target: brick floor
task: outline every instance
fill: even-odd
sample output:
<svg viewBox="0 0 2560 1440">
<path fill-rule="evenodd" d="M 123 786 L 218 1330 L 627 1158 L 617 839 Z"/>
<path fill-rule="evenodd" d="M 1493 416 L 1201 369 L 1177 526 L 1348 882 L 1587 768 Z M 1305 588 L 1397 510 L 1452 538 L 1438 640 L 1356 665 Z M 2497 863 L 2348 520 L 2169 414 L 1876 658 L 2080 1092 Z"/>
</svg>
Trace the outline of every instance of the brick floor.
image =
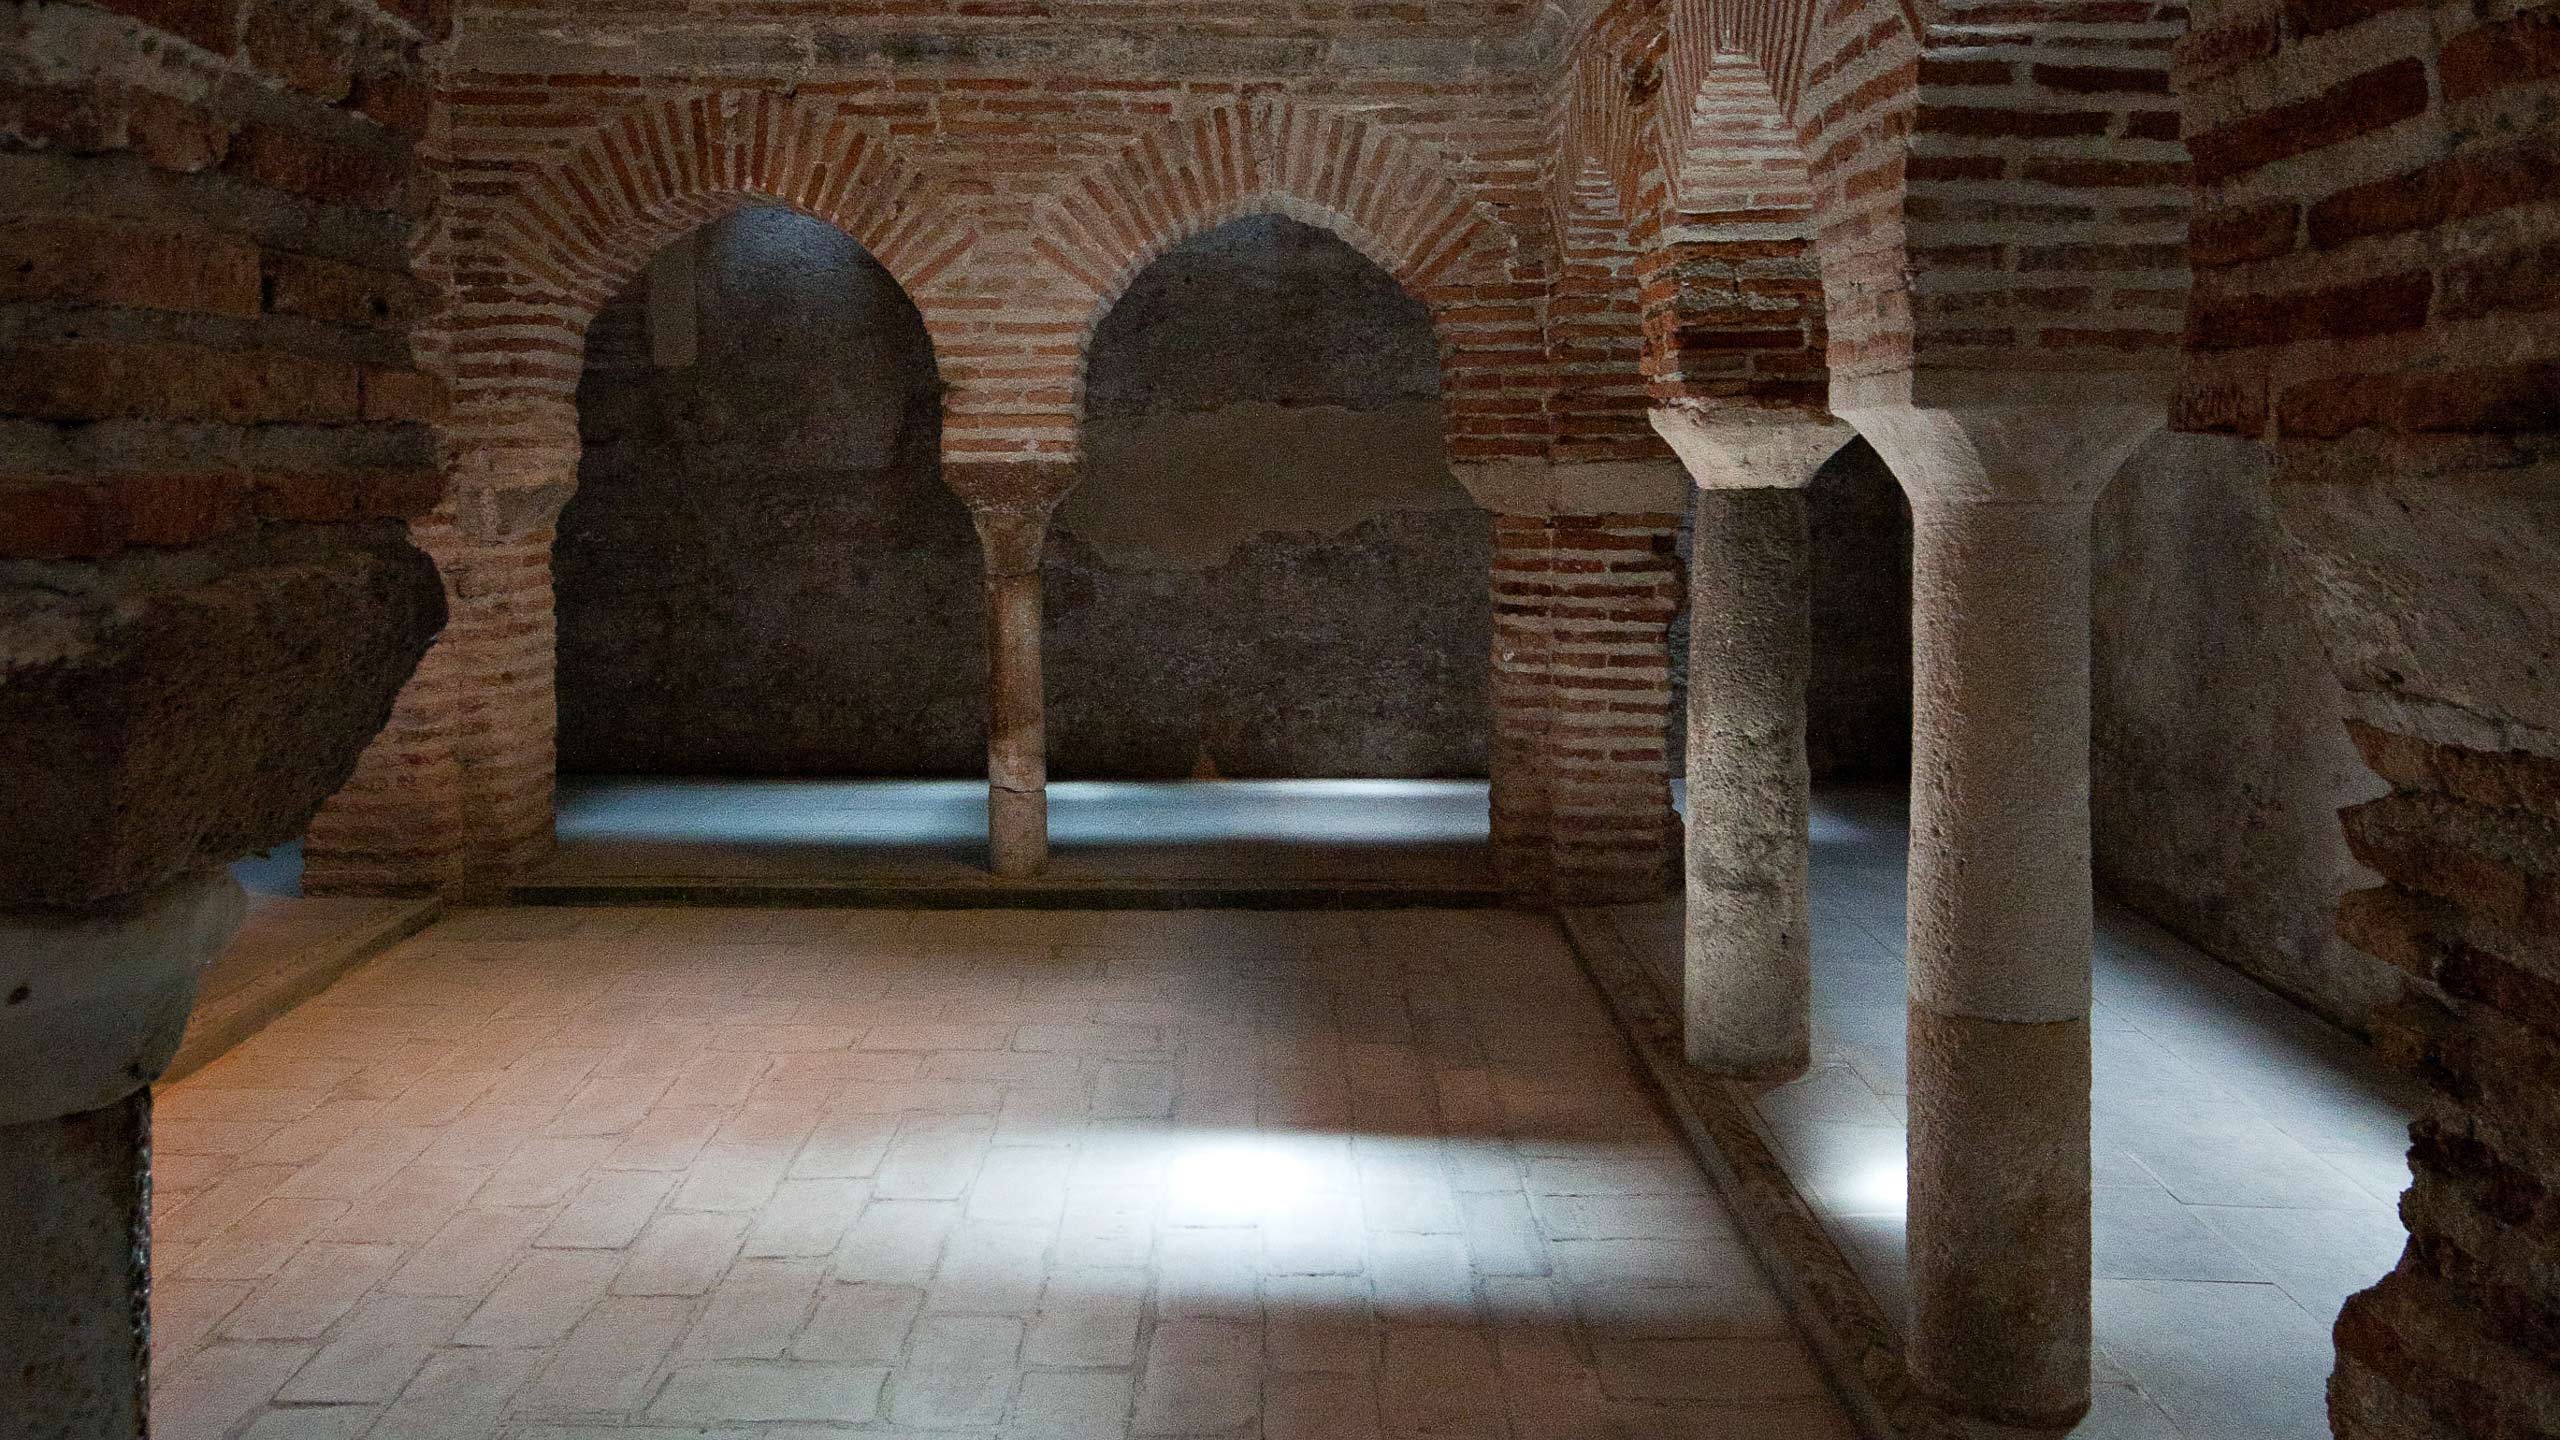
<svg viewBox="0 0 2560 1440">
<path fill-rule="evenodd" d="M 403 945 L 159 1097 L 155 1432 L 158 1437 L 772 1435 L 1428 1437 L 1835 1440 L 1850 1433 L 1723 1210 L 1641 1089 L 1599 1005 L 1546 920 L 1491 911 L 1336 914 L 583 910 L 467 911 Z"/>
</svg>

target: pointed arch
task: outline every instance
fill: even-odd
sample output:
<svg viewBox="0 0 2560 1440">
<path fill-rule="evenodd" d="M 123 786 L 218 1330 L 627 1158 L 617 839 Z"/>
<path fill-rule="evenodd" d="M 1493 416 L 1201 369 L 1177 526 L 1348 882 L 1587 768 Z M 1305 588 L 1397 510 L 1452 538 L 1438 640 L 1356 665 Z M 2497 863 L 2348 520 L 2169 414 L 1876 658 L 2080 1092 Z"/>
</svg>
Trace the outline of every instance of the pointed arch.
<svg viewBox="0 0 2560 1440">
<path fill-rule="evenodd" d="M 1756 216 L 1768 223 L 1810 228 L 1814 199 L 1812 174 L 1799 136 L 1758 59 L 1745 51 L 1718 51 L 1708 55 L 1688 88 L 1685 113 L 1663 112 L 1669 209 L 1684 215 Z"/>
<path fill-rule="evenodd" d="M 1271 211 L 1331 230 L 1375 261 L 1417 295 L 1433 290 L 1453 271 L 1500 269 L 1511 247 L 1488 207 L 1450 178 L 1447 166 L 1420 141 L 1346 112 L 1275 95 L 1215 109 L 1141 137 L 1117 156 L 1066 185 L 1035 211 L 1036 250 L 1092 297 L 1095 310 L 1108 309 L 1143 267 L 1175 244 L 1247 214 Z"/>
<path fill-rule="evenodd" d="M 784 205 L 849 234 L 889 270 L 920 309 L 938 353 L 948 288 L 941 282 L 976 242 L 932 181 L 902 162 L 873 123 L 838 104 L 764 91 L 713 90 L 634 105 L 602 119 L 575 144 L 526 165 L 501 194 L 473 197 L 468 224 L 449 228 L 452 302 L 441 318 L 450 396 L 442 434 L 451 479 L 443 512 L 456 615 L 430 662 L 447 666 L 472 696 L 452 739 L 474 880 L 500 881 L 535 862 L 551 844 L 556 710 L 551 550 L 557 516 L 575 488 L 581 447 L 576 400 L 592 318 L 667 242 L 753 202 Z"/>
<path fill-rule="evenodd" d="M 1274 213 L 1328 230 L 1380 266 L 1431 311 L 1440 348 L 1453 464 L 1536 454 L 1537 420 L 1504 397 L 1506 387 L 1534 383 L 1531 375 L 1506 376 L 1536 364 L 1539 341 L 1535 306 L 1524 302 L 1516 242 L 1485 200 L 1454 179 L 1446 162 L 1427 144 L 1356 113 L 1276 96 L 1261 96 L 1170 123 L 1066 184 L 1033 212 L 1034 252 L 1057 276 L 1056 301 L 1073 322 L 1074 356 L 1056 378 L 1080 411 L 1083 364 L 1100 321 L 1145 266 L 1179 243 L 1247 214 Z"/>
<path fill-rule="evenodd" d="M 1747 398 L 1792 406 L 1825 404 L 1832 373 L 1884 373 L 1908 365 L 1910 353 L 1910 298 L 1903 253 L 1906 138 L 1915 100 L 1919 38 L 1912 6 L 1902 0 L 1858 0 L 1821 6 L 1808 0 L 1669 0 L 1662 19 L 1661 78 L 1644 131 L 1662 166 L 1661 244 L 1647 259 L 1648 365 L 1658 396 Z"/>
<path fill-rule="evenodd" d="M 860 242 L 912 295 L 921 295 L 966 252 L 974 238 L 946 206 L 932 204 L 934 182 L 902 163 L 883 138 L 842 106 L 766 92 L 717 91 L 637 105 L 604 122 L 566 156 L 534 171 L 495 212 L 491 238 L 533 275 L 600 305 L 667 242 L 743 205 L 760 201 L 784 205 L 834 226 Z"/>
<path fill-rule="evenodd" d="M 977 237 L 938 201 L 936 184 L 903 163 L 865 121 L 834 104 L 766 92 L 714 91 L 638 104 L 604 120 L 568 151 L 529 170 L 488 208 L 488 218 L 454 255 L 458 297 L 451 316 L 452 436 L 462 483 L 526 473 L 573 474 L 577 447 L 574 401 L 588 326 L 600 309 L 668 243 L 748 204 L 772 202 L 810 216 L 849 234 L 887 268 L 918 306 L 940 349 L 936 282 L 968 252 Z"/>
<path fill-rule="evenodd" d="M 1711 89 L 1731 88 L 1740 77 L 1730 73 L 1739 65 L 1757 70 L 1762 90 L 1778 123 L 1792 133 L 1804 89 L 1809 41 L 1816 24 L 1816 7 L 1805 0 L 1671 0 L 1666 20 L 1665 82 L 1656 94 L 1656 121 L 1667 156 L 1678 156 L 1691 148 L 1701 119 L 1700 101 Z M 1674 194 L 1680 194 L 1681 173 L 1676 165 L 1671 171 Z"/>
<path fill-rule="evenodd" d="M 1646 173 L 1654 167 L 1647 103 L 1661 79 L 1660 56 L 1654 52 L 1622 58 L 1600 47 L 1588 47 L 1577 63 L 1559 137 L 1558 160 L 1548 176 L 1549 221 L 1560 237 L 1577 208 L 1596 198 L 1583 190 L 1596 175 L 1613 189 L 1611 202 L 1623 217 L 1637 216 Z"/>
<path fill-rule="evenodd" d="M 1660 460 L 1669 454 L 1649 424 L 1643 317 L 1644 261 L 1650 246 L 1630 220 L 1620 185 L 1596 157 L 1589 157 L 1562 198 L 1557 224 L 1558 268 L 1549 304 L 1548 355 L 1554 379 L 1549 404 L 1552 458 L 1562 461 Z"/>
</svg>

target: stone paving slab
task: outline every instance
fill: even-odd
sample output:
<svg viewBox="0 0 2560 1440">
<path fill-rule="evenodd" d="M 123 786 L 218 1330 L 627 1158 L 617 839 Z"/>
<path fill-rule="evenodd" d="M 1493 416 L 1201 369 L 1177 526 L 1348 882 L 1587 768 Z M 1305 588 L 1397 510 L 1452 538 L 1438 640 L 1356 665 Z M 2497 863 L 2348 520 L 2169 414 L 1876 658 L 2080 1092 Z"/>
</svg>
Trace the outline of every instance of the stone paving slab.
<svg viewBox="0 0 2560 1440">
<path fill-rule="evenodd" d="M 519 908 L 460 912 L 342 981 L 160 1097 L 154 1432 L 164 1440 L 313 1435 L 477 1437 L 780 1435 L 1415 1437 L 1840 1440 L 1851 1432 L 1726 1212 L 1645 1090 L 1601 1003 L 1546 918 L 1494 911 L 1033 913 Z"/>
</svg>

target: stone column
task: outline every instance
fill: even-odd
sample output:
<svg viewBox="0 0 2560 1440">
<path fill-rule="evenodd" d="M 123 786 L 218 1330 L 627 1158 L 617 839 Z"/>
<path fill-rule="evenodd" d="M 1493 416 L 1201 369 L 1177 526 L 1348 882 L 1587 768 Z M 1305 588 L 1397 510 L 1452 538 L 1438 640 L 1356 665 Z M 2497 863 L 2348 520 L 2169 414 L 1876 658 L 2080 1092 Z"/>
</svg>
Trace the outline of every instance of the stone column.
<svg viewBox="0 0 2560 1440">
<path fill-rule="evenodd" d="M 945 462 L 945 481 L 968 505 L 983 547 L 989 666 L 989 836 L 991 867 L 1002 878 L 1025 878 L 1041 874 L 1048 861 L 1045 752 L 1045 699 L 1041 656 L 1042 606 L 1040 559 L 1049 517 L 1076 477 L 1073 465 L 1056 462 L 1010 464 Z"/>
<path fill-rule="evenodd" d="M 197 976 L 229 940 L 245 915 L 241 890 L 225 871 L 205 869 L 98 913 L 0 912 L 0 1172 L 0 1369 L 0 1411 L 8 1434 L 38 1440 L 129 1440 L 144 1433 L 148 1404 L 150 1084 L 174 1056 L 194 1000 Z"/>
<path fill-rule="evenodd" d="M 1920 1388 L 1966 1414 L 2009 1424 L 2068 1425 L 2090 1403 L 2090 1033 L 2092 912 L 2088 807 L 2090 526 L 2094 499 L 2161 417 L 2156 405 L 2095 403 L 1922 408 L 1906 403 L 1841 408 L 1892 465 L 1913 505 L 1915 711 L 1909 885 L 1909 1260 L 1914 1299 L 1908 1364 Z"/>
<path fill-rule="evenodd" d="M 1810 1064 L 1809 773 L 1805 750 L 1806 688 L 1810 665 L 1810 560 L 1804 489 L 1853 432 L 1841 423 L 1801 412 L 1659 407 L 1652 419 L 1696 481 L 1690 577 L 1685 934 L 1685 1043 L 1690 1063 L 1713 1073 L 1770 1081 L 1794 1078 Z"/>
</svg>

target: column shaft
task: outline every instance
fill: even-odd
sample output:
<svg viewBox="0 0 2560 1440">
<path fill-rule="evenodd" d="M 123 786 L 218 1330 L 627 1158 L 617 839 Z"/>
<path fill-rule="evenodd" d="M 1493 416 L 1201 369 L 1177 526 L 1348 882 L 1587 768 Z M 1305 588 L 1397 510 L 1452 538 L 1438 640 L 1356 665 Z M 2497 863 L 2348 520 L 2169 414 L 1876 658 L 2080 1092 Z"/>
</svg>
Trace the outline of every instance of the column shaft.
<svg viewBox="0 0 2560 1440">
<path fill-rule="evenodd" d="M 989 727 L 990 843 L 993 870 L 1008 879 L 1037 875 L 1046 867 L 1048 856 L 1045 751 L 1045 702 L 1041 642 L 1043 607 L 1040 573 L 1035 570 L 1017 574 L 990 573 L 986 580 L 987 631 L 990 665 Z"/>
<path fill-rule="evenodd" d="M 1810 666 L 1810 557 L 1804 492 L 1795 488 L 1701 489 L 1694 501 L 1687 760 L 1685 1039 L 1690 1062 L 1718 1074 L 1781 1080 L 1802 1073 L 1810 1059 L 1810 967 L 1807 871 L 1810 792 L 1805 746 L 1806 685 Z"/>
<path fill-rule="evenodd" d="M 2020 1423 L 2066 1423 L 2084 1411 L 2090 1394 L 2090 949 L 2092 938 L 2088 827 L 2090 500 L 2070 494 L 2029 500 L 1915 498 L 1915 716 L 1909 904 L 1910 1263 L 1914 1302 L 1910 1365 L 1921 1385 L 1973 1414 Z"/>
<path fill-rule="evenodd" d="M 94 1110 L 0 1126 L 0 1261 L 10 1280 L 0 1291 L 0 1427 L 17 1440 L 134 1440 L 146 1432 L 149 1347 L 149 1145 L 151 1097 L 147 1087 Z"/>
<path fill-rule="evenodd" d="M 15 1440 L 136 1440 L 148 1415 L 150 1082 L 161 1074 L 181 1041 L 199 974 L 236 932 L 246 910 L 241 890 L 226 871 L 208 868 L 88 912 L 0 911 L 0 1127 L 0 1362 L 0 1432 Z"/>
<path fill-rule="evenodd" d="M 988 714 L 989 847 L 991 869 L 1004 878 L 1027 878 L 1043 872 L 1048 860 L 1042 624 L 1041 557 L 1049 515 L 1075 481 L 1074 465 L 1057 461 L 945 461 L 944 481 L 967 504 L 982 547 L 989 675 Z"/>
<path fill-rule="evenodd" d="M 1542 517 L 1492 516 L 1490 703 L 1489 788 L 1490 828 L 1497 878 L 1506 893 L 1523 902 L 1551 904 L 1557 891 L 1553 833 L 1554 777 L 1548 759 L 1553 742 L 1552 689 L 1552 527 Z"/>
</svg>

